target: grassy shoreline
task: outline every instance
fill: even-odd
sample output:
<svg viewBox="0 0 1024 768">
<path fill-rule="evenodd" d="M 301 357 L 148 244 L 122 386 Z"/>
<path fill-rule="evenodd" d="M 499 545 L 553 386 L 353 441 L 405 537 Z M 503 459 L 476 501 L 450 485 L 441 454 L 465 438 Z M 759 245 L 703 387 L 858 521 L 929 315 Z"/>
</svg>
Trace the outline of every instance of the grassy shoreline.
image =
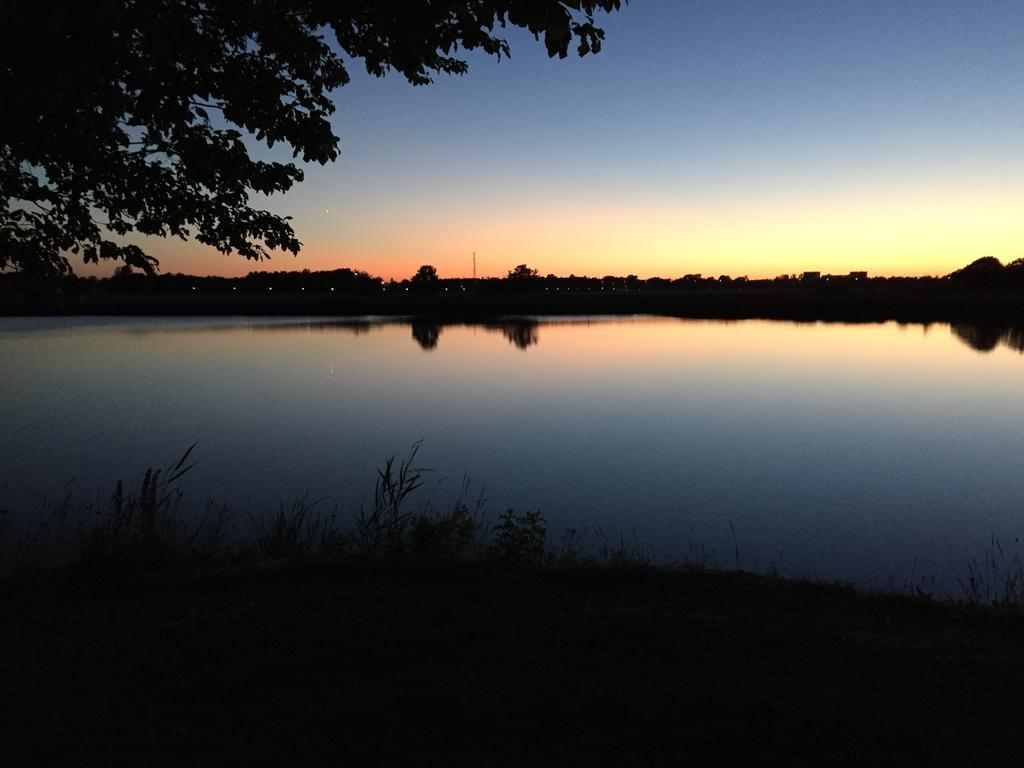
<svg viewBox="0 0 1024 768">
<path fill-rule="evenodd" d="M 0 584 L 0 751 L 5 766 L 64 765 L 676 765 L 1018 765 L 1024 742 L 1024 614 L 1019 607 L 970 605 L 701 567 L 656 568 L 622 547 L 591 558 L 570 544 L 552 553 L 540 516 L 507 512 L 487 528 L 465 496 L 449 510 L 424 510 L 409 506 L 419 481 L 415 450 L 380 467 L 372 501 L 349 529 L 340 527 L 306 500 L 277 510 L 244 541 L 226 544 L 215 525 L 183 527 L 176 513 L 189 454 L 162 472 L 149 471 L 137 486 L 118 485 L 110 501 L 73 540 L 76 557 L 60 566 L 13 569 Z M 208 507 L 207 522 L 220 519 L 217 507 Z"/>
<path fill-rule="evenodd" d="M 391 456 L 377 468 L 370 497 L 356 509 L 342 510 L 327 497 L 313 498 L 309 493 L 239 515 L 236 509 L 211 497 L 198 501 L 184 492 L 186 477 L 195 465 L 194 446 L 164 469 L 149 468 L 134 482 L 116 481 L 108 498 L 79 499 L 71 482 L 32 513 L 5 510 L 0 484 L 0 587 L 18 588 L 33 582 L 98 576 L 172 573 L 193 569 L 260 567 L 272 563 L 404 561 L 469 565 L 511 570 L 582 567 L 676 570 L 732 570 L 780 576 L 775 563 L 753 571 L 742 567 L 733 529 L 735 559 L 709 561 L 705 547 L 691 543 L 689 552 L 667 561 L 652 561 L 648 548 L 635 535 L 611 537 L 600 529 L 551 529 L 539 511 L 507 509 L 492 515 L 482 490 L 473 492 L 467 477 L 446 507 L 421 502 L 418 493 L 433 471 L 418 465 L 419 441 L 403 457 Z M 867 593 L 896 594 L 944 602 L 1024 608 L 1024 551 L 1016 539 L 1005 544 L 994 536 L 982 555 L 967 559 L 959 576 L 936 594 L 934 577 L 878 586 L 849 586 Z M 813 579 L 827 585 L 841 582 Z"/>
</svg>

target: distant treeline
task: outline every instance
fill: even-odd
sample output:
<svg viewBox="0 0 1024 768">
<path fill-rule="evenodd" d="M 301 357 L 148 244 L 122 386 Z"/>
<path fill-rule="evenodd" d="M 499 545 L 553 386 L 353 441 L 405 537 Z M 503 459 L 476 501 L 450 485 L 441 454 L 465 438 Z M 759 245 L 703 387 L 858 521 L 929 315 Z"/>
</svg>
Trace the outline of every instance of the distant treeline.
<svg viewBox="0 0 1024 768">
<path fill-rule="evenodd" d="M 844 291 L 901 286 L 915 288 L 936 288 L 945 285 L 968 288 L 998 289 L 1024 286 L 1024 258 L 1005 265 L 993 257 L 984 257 L 944 277 L 870 277 L 864 271 L 835 276 L 813 272 L 783 275 L 768 279 L 690 274 L 673 278 L 605 275 L 601 277 L 541 275 L 526 265 L 518 265 L 503 277 L 471 278 L 440 278 L 434 266 L 424 265 L 408 279 L 387 281 L 363 271 L 346 268 L 323 271 L 295 271 L 251 272 L 243 277 L 202 277 L 176 273 L 148 275 L 122 267 L 110 278 L 66 276 L 56 281 L 40 281 L 21 273 L 0 273 L 0 293 L 62 295 L 69 298 L 94 293 L 131 294 L 185 294 L 195 292 L 222 294 L 306 293 L 364 295 L 391 292 L 433 293 L 470 292 L 481 294 L 517 291 L 550 292 L 650 291 L 740 289 L 747 287 L 760 289 L 813 287 L 821 291 Z"/>
<path fill-rule="evenodd" d="M 131 315 L 302 315 L 323 316 L 400 315 L 453 319 L 519 315 L 654 314 L 696 318 L 868 322 L 878 321 L 980 323 L 1008 326 L 1024 325 L 1024 259 L 1005 265 L 988 256 L 944 277 L 871 277 L 862 271 L 839 276 L 810 272 L 767 279 L 689 274 L 675 278 L 606 275 L 602 277 L 541 275 L 526 265 L 519 265 L 503 277 L 473 278 L 440 278 L 434 266 L 424 265 L 409 279 L 387 281 L 359 270 L 254 272 L 239 278 L 139 273 L 123 268 L 110 278 L 67 276 L 57 282 L 37 280 L 26 274 L 0 274 L 0 315 L 67 314 Z"/>
</svg>

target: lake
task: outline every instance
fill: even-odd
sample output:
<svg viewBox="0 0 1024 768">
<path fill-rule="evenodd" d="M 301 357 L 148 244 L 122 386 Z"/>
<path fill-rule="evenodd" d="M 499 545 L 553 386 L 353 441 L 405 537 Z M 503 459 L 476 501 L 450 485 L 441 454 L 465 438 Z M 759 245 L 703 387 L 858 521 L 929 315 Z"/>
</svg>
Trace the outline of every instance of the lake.
<svg viewBox="0 0 1024 768">
<path fill-rule="evenodd" d="M 967 326 L 704 321 L 642 317 L 514 318 L 484 323 L 442 323 L 427 320 L 0 318 L 0 488 L 0 505 L 25 521 L 70 486 L 77 498 L 106 499 L 117 478 L 137 478 L 147 466 L 166 466 L 194 442 L 197 461 L 184 490 L 199 505 L 209 497 L 257 516 L 306 492 L 348 516 L 371 496 L 375 467 L 421 440 L 420 463 L 434 470 L 420 500 L 440 507 L 452 503 L 467 475 L 473 496 L 483 488 L 491 518 L 507 508 L 541 510 L 555 545 L 565 529 L 586 530 L 585 538 L 632 542 L 657 561 L 690 560 L 881 587 L 916 583 L 954 594 L 971 558 L 983 558 L 995 537 L 1010 554 L 1024 530 L 1024 354 L 1024 336 L 1010 329 Z"/>
</svg>

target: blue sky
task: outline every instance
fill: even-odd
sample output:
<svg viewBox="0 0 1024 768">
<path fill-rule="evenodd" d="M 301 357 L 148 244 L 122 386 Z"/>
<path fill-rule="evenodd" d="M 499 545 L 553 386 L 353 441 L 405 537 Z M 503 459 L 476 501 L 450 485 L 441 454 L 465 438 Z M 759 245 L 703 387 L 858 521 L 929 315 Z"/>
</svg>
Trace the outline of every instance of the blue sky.
<svg viewBox="0 0 1024 768">
<path fill-rule="evenodd" d="M 263 266 L 274 269 L 349 266 L 400 278 L 427 261 L 445 274 L 460 274 L 476 249 L 484 272 L 499 274 L 524 260 L 546 272 L 676 274 L 691 272 L 767 275 L 812 269 L 941 274 L 982 255 L 1024 257 L 1024 227 L 1017 223 L 1024 200 L 1024 2 L 819 2 L 633 0 L 622 12 L 599 19 L 608 36 L 600 55 L 552 61 L 529 35 L 509 29 L 510 61 L 474 56 L 464 77 L 439 76 L 431 86 L 412 87 L 399 77 L 369 78 L 354 61 L 352 83 L 337 92 L 334 126 L 342 141 L 342 157 L 330 166 L 308 168 L 306 182 L 268 205 L 292 216 L 305 249 L 297 259 L 285 254 Z M 155 245 L 164 270 L 238 274 L 254 265 L 197 246 Z"/>
</svg>

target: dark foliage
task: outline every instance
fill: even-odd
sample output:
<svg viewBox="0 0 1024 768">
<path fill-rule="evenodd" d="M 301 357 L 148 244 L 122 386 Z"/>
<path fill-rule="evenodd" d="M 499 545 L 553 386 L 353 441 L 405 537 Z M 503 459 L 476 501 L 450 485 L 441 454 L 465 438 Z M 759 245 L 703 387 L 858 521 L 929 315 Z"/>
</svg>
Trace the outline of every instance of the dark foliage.
<svg viewBox="0 0 1024 768">
<path fill-rule="evenodd" d="M 430 293 L 439 290 L 440 286 L 437 270 L 433 265 L 426 264 L 419 267 L 411 279 L 411 287 L 420 292 Z"/>
<path fill-rule="evenodd" d="M 992 287 L 999 284 L 1003 278 L 1005 268 L 997 258 L 989 256 L 980 258 L 960 269 L 950 274 L 949 279 L 956 284 L 968 287 Z"/>
<path fill-rule="evenodd" d="M 507 279 L 511 281 L 529 281 L 538 276 L 538 271 L 525 264 L 520 264 L 508 272 Z"/>
<path fill-rule="evenodd" d="M 417 271 L 412 278 L 412 283 L 435 283 L 438 279 L 438 274 L 436 268 L 431 265 L 422 265 Z"/>
<path fill-rule="evenodd" d="M 1014 288 L 1019 288 L 1024 285 L 1024 259 L 1017 259 L 1004 266 L 996 257 L 987 256 L 978 259 L 949 275 L 950 282 L 956 286 L 973 289 Z"/>
<path fill-rule="evenodd" d="M 545 554 L 547 523 L 537 511 L 528 511 L 519 516 L 510 508 L 501 515 L 495 529 L 495 536 L 488 553 L 493 557 L 506 563 L 517 565 L 536 565 L 544 562 Z"/>
<path fill-rule="evenodd" d="M 498 57 L 510 55 L 499 29 L 509 26 L 525 28 L 544 41 L 549 56 L 565 57 L 573 45 L 580 56 L 600 50 L 603 33 L 594 23 L 594 12 L 618 10 L 622 0 L 463 0 L 346 2 L 323 0 L 98 0 L 91 2 L 5 3 L 0 34 L 0 102 L 6 108 L 0 131 L 0 267 L 50 275 L 70 272 L 69 255 L 78 254 L 88 263 L 111 258 L 152 273 L 157 261 L 130 240 L 132 235 L 192 238 L 223 251 L 259 261 L 276 249 L 297 253 L 301 245 L 287 218 L 251 206 L 251 195 L 282 193 L 304 177 L 296 164 L 254 160 L 244 139 L 249 136 L 271 147 L 281 142 L 305 162 L 327 163 L 339 155 L 339 143 L 327 120 L 335 108 L 329 93 L 349 81 L 346 63 L 359 59 L 372 76 L 396 71 L 413 84 L 427 84 L 434 73 L 463 74 L 468 68 L 458 51 L 479 50 Z"/>
</svg>

